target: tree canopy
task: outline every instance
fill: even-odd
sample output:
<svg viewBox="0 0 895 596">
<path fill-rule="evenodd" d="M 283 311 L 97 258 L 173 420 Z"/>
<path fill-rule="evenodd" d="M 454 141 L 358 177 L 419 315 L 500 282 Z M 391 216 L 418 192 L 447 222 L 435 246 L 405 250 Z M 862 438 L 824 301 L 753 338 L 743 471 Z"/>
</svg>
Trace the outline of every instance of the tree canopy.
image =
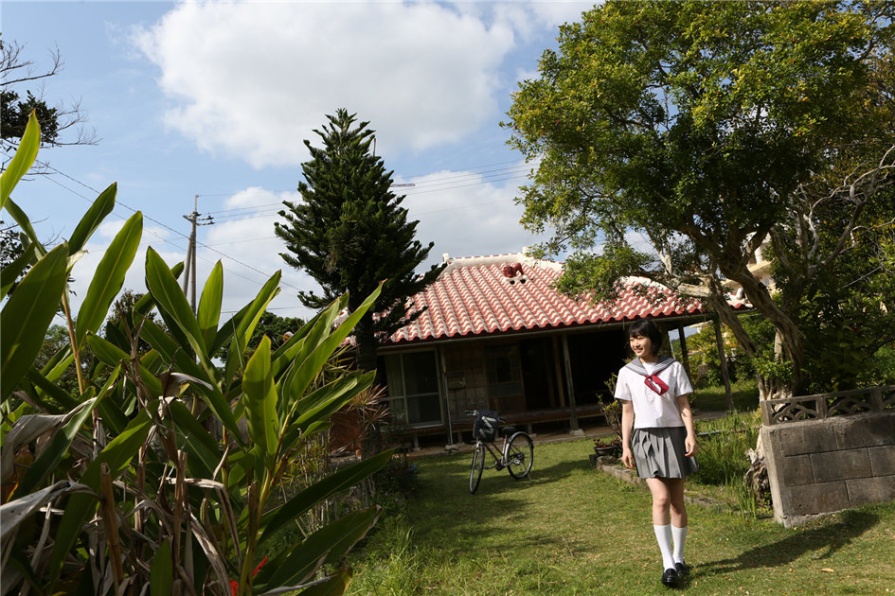
<svg viewBox="0 0 895 596">
<path fill-rule="evenodd" d="M 361 320 L 355 331 L 359 366 L 367 370 L 375 368 L 377 342 L 417 318 L 423 312 L 407 309 L 406 300 L 423 289 L 437 277 L 443 266 L 432 266 L 424 275 L 416 275 L 415 270 L 427 257 L 434 243 L 424 247 L 415 237 L 417 222 L 407 220 L 407 210 L 401 205 L 405 197 L 392 193 L 392 171 L 386 171 L 383 160 L 371 151 L 375 137 L 367 122 L 357 122 L 356 115 L 340 108 L 335 115 L 327 115 L 329 123 L 316 132 L 324 145 L 314 147 L 309 140 L 303 141 L 310 151 L 311 160 L 301 165 L 305 180 L 298 184 L 302 202 L 283 202 L 289 209 L 279 212 L 287 223 L 275 223 L 275 233 L 286 242 L 287 252 L 280 254 L 286 263 L 295 268 L 307 271 L 321 286 L 323 293 L 299 292 L 299 300 L 309 308 L 320 309 L 344 293 L 349 293 L 348 307 L 351 312 L 383 281 L 382 292 L 374 308 Z"/>
<path fill-rule="evenodd" d="M 33 111 L 41 125 L 41 143 L 46 146 L 77 145 L 96 144 L 94 132 L 84 126 L 87 118 L 77 102 L 66 106 L 62 104 L 50 105 L 41 94 L 28 89 L 16 90 L 23 86 L 36 84 L 59 74 L 64 66 L 59 50 L 50 51 L 50 65 L 40 69 L 33 61 L 25 59 L 23 55 L 24 46 L 15 41 L 4 41 L 0 36 L 0 136 L 5 150 L 14 151 L 23 134 L 30 115 Z M 75 136 L 65 135 L 73 131 Z"/>
<path fill-rule="evenodd" d="M 858 287 L 831 298 L 829 283 L 840 284 L 844 276 L 870 283 L 892 273 L 893 209 L 891 187 L 895 178 L 895 106 L 894 102 L 892 2 L 668 2 L 610 1 L 583 14 L 581 21 L 560 27 L 558 50 L 543 52 L 537 77 L 520 83 L 504 125 L 514 130 L 510 143 L 535 164 L 531 183 L 523 188 L 524 224 L 534 231 L 553 230 L 553 239 L 540 248 L 547 253 L 570 252 L 561 290 L 599 300 L 612 299 L 616 282 L 623 275 L 642 275 L 703 299 L 720 313 L 748 354 L 760 351 L 726 304 L 723 282 L 730 279 L 741 286 L 750 302 L 773 323 L 783 348 L 765 370 L 761 387 L 764 397 L 806 388 L 806 323 L 819 317 L 818 308 L 841 310 Z M 749 258 L 765 242 L 770 242 L 781 296 L 773 296 L 749 270 Z M 883 314 L 893 309 L 891 288 L 876 287 L 879 293 L 862 306 Z"/>
</svg>

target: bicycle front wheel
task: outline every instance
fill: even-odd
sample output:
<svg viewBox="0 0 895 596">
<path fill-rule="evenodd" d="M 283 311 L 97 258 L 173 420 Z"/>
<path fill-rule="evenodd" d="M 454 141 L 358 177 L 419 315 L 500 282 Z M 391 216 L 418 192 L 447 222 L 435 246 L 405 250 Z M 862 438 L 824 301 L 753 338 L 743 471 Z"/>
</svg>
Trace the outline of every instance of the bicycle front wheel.
<svg viewBox="0 0 895 596">
<path fill-rule="evenodd" d="M 475 493 L 479 485 L 484 467 L 485 459 L 485 447 L 480 441 L 474 446 L 473 455 L 470 471 L 469 480 L 469 490 L 471 494 Z"/>
<path fill-rule="evenodd" d="M 529 435 L 523 432 L 516 432 L 510 439 L 507 448 L 506 458 L 508 470 L 513 478 L 518 479 L 526 477 L 529 473 L 533 464 L 533 443 Z"/>
</svg>

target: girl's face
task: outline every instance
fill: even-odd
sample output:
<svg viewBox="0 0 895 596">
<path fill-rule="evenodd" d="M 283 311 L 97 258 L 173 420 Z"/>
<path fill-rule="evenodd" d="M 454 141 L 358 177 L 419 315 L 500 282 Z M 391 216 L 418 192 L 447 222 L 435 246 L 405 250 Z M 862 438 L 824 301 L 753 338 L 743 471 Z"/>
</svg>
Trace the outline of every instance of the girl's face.
<svg viewBox="0 0 895 596">
<path fill-rule="evenodd" d="M 653 348 L 651 338 L 644 336 L 630 336 L 629 341 L 630 347 L 634 354 L 639 358 L 647 357 L 648 358 L 653 356 Z"/>
</svg>

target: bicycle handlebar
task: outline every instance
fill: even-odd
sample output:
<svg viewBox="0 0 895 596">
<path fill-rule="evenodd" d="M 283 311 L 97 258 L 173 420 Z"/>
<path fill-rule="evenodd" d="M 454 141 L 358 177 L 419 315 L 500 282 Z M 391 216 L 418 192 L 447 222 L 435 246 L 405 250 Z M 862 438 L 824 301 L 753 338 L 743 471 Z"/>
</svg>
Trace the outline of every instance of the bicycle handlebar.
<svg viewBox="0 0 895 596">
<path fill-rule="evenodd" d="M 480 410 L 464 410 L 465 415 L 468 417 L 475 417 L 479 415 Z M 507 420 L 503 417 L 498 415 L 497 420 L 502 424 L 506 424 Z"/>
</svg>

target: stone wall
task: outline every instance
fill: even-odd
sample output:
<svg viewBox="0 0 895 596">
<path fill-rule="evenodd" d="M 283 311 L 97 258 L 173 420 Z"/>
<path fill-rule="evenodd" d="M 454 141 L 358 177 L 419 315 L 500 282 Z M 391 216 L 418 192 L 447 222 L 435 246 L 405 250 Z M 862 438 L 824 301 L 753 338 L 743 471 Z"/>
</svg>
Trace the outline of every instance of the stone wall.
<svg viewBox="0 0 895 596">
<path fill-rule="evenodd" d="M 775 519 L 788 527 L 796 526 L 818 516 L 866 504 L 895 500 L 895 386 L 865 390 L 794 398 L 787 400 L 768 400 L 762 403 L 763 426 L 761 432 L 771 489 Z"/>
</svg>

